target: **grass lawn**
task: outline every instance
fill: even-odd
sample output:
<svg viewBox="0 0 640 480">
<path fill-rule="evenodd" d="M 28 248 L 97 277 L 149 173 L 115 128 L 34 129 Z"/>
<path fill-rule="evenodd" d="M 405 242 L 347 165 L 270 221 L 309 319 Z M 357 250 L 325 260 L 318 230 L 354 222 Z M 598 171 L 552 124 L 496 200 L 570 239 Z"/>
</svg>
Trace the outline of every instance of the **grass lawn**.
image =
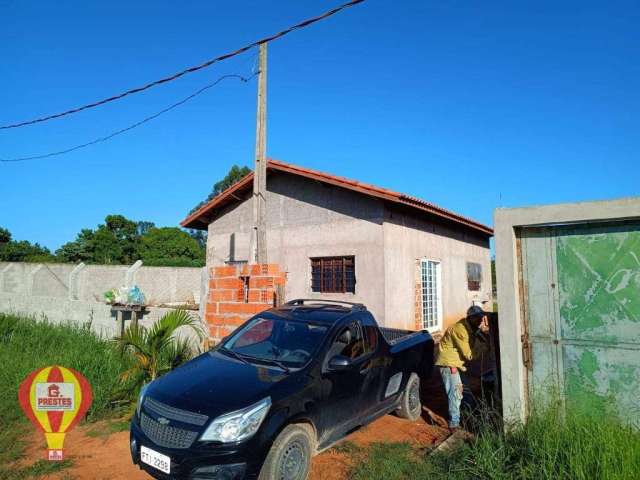
<svg viewBox="0 0 640 480">
<path fill-rule="evenodd" d="M 57 325 L 9 314 L 0 314 L 0 391 L 4 392 L 0 399 L 0 478 L 25 478 L 37 476 L 68 466 L 69 462 L 54 463 L 42 461 L 21 469 L 9 467 L 11 463 L 23 455 L 25 438 L 35 429 L 25 418 L 17 399 L 19 385 L 30 372 L 38 368 L 56 364 L 72 368 L 82 373 L 90 382 L 93 392 L 93 403 L 86 417 L 86 421 L 92 421 L 120 416 L 122 412 L 113 401 L 115 393 L 122 390 L 118 379 L 121 372 L 128 368 L 128 359 L 121 356 L 110 343 L 97 337 L 87 329 L 70 325 Z M 135 401 L 135 391 L 124 395 Z"/>
<path fill-rule="evenodd" d="M 610 480 L 630 480 L 640 478 L 640 432 L 620 425 L 615 420 L 605 420 L 570 414 L 562 422 L 554 411 L 545 411 L 532 417 L 526 425 L 503 434 L 488 427 L 481 431 L 474 440 L 446 453 L 434 453 L 417 450 L 409 444 L 394 443 L 376 444 L 364 451 L 352 452 L 357 461 L 349 477 L 354 480 L 377 479 L 393 480 L 422 478 L 456 480 L 566 479 L 577 480 L 605 479 Z"/>
</svg>

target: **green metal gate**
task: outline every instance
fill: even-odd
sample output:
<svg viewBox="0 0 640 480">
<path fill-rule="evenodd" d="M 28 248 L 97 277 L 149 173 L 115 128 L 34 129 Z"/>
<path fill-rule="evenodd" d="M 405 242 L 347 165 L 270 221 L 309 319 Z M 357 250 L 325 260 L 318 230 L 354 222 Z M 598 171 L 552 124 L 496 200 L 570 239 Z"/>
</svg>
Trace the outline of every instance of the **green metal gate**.
<svg viewBox="0 0 640 480">
<path fill-rule="evenodd" d="M 552 389 L 567 403 L 597 415 L 616 415 L 625 422 L 640 425 L 640 223 L 636 222 L 521 228 L 520 235 L 524 330 L 523 341 L 524 361 L 528 368 L 529 399 L 545 398 Z"/>
</svg>

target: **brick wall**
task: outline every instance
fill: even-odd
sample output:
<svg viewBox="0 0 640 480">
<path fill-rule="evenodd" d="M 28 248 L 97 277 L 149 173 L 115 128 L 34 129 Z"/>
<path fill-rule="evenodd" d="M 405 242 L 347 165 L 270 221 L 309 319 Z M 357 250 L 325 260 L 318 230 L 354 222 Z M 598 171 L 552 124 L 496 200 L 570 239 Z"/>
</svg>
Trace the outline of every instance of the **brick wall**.
<svg viewBox="0 0 640 480">
<path fill-rule="evenodd" d="M 286 279 L 286 275 L 277 264 L 257 264 L 253 265 L 214 267 L 210 269 L 209 294 L 205 310 L 205 319 L 208 325 L 210 338 L 215 342 L 228 335 L 250 317 L 283 302 L 284 298 L 279 298 L 278 292 L 283 292 Z"/>
<path fill-rule="evenodd" d="M 422 299 L 422 291 L 421 268 L 421 260 L 417 258 L 414 271 L 414 324 L 415 330 L 423 330 Z"/>
</svg>

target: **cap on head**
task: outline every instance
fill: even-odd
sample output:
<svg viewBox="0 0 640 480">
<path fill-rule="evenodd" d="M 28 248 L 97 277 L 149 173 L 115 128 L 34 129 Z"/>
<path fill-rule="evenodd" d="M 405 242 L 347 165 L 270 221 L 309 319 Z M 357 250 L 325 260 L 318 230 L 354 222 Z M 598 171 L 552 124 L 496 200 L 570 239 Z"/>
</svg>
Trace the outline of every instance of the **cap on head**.
<svg viewBox="0 0 640 480">
<path fill-rule="evenodd" d="M 475 305 L 470 307 L 467 311 L 467 318 L 477 317 L 481 317 L 486 315 L 486 312 L 479 306 Z"/>
</svg>

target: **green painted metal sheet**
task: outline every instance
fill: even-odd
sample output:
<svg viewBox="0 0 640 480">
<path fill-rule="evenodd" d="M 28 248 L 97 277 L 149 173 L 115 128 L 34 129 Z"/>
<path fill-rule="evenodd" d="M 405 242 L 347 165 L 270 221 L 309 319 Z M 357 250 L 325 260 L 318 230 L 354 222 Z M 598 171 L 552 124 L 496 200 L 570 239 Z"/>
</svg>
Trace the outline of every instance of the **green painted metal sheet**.
<svg viewBox="0 0 640 480">
<path fill-rule="evenodd" d="M 589 339 L 616 344 L 621 343 L 640 343 L 640 232 L 637 227 L 623 225 L 585 229 L 574 229 L 567 231 L 559 230 L 557 240 L 557 271 L 560 296 L 560 316 L 562 324 L 562 336 L 566 338 Z"/>
<path fill-rule="evenodd" d="M 563 342 L 563 359 L 565 394 L 567 401 L 595 413 L 613 414 L 632 423 L 640 419 L 640 228 L 636 225 L 623 224 L 612 226 L 599 226 L 558 230 L 556 238 L 556 253 L 561 335 Z"/>
<path fill-rule="evenodd" d="M 529 380 L 530 392 L 535 396 L 551 387 L 562 394 L 566 402 L 597 415 L 615 414 L 627 423 L 640 425 L 640 224 L 631 222 L 613 224 L 595 224 L 560 227 L 533 228 L 523 235 L 523 271 L 527 297 L 527 316 L 533 355 L 532 371 Z"/>
</svg>

